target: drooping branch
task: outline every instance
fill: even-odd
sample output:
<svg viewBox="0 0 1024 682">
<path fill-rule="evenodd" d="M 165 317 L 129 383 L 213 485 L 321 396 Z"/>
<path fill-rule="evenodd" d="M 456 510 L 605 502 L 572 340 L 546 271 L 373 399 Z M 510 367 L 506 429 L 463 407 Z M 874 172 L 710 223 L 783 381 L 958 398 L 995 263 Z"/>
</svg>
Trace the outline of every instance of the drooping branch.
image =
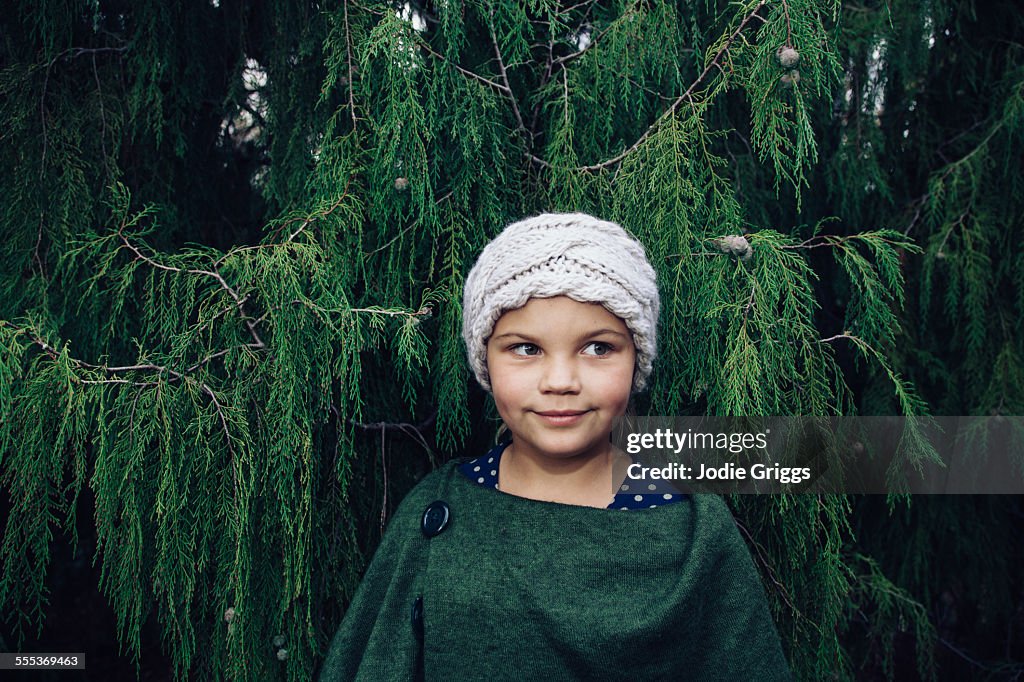
<svg viewBox="0 0 1024 682">
<path fill-rule="evenodd" d="M 135 372 L 154 372 L 160 375 L 167 375 L 172 379 L 193 384 L 209 397 L 218 415 L 230 454 L 234 457 L 234 451 L 231 445 L 231 435 L 223 409 L 212 387 L 206 383 L 166 366 L 149 363 L 139 363 L 134 365 L 118 366 L 99 365 L 69 356 L 68 361 L 78 369 L 93 372 L 99 372 L 109 375 L 102 378 L 89 378 L 73 375 L 72 380 L 83 385 L 122 384 L 129 385 L 143 389 L 161 385 L 159 380 L 138 380 L 134 378 L 119 378 L 118 375 Z M 55 362 L 60 356 L 57 350 L 43 339 L 29 330 L 21 328 L 7 321 L 0 320 L 0 324 L 19 333 L 25 334 L 32 343 L 42 349 Z M 195 370 L 206 360 L 193 366 L 189 371 Z"/>
<path fill-rule="evenodd" d="M 425 41 L 420 43 L 424 50 L 434 58 L 439 61 L 447 64 L 466 77 L 476 80 L 492 88 L 503 95 L 511 96 L 511 90 L 504 85 L 489 79 L 448 60 L 442 55 L 433 50 Z"/>
<path fill-rule="evenodd" d="M 524 141 L 529 147 L 530 141 L 529 131 L 526 128 L 516 99 L 511 87 L 506 68 L 500 49 L 492 23 L 488 28 L 490 35 L 501 77 L 505 87 L 507 96 L 510 101 L 513 113 L 519 129 L 524 136 Z"/>
<path fill-rule="evenodd" d="M 354 98 L 354 73 L 352 56 L 351 36 L 348 13 L 348 0 L 344 0 L 343 5 L 343 15 L 345 27 L 345 36 L 347 56 L 348 80 L 348 94 L 350 113 L 354 131 L 356 127 L 357 121 Z"/>
<path fill-rule="evenodd" d="M 235 302 L 241 318 L 246 325 L 255 342 L 255 347 L 262 348 L 266 345 L 261 338 L 251 317 L 246 313 L 242 297 L 226 281 L 217 269 L 207 270 L 196 268 L 181 268 L 161 263 L 143 254 L 141 250 L 129 241 L 123 233 L 123 228 L 119 228 L 118 235 L 125 248 L 131 251 L 137 259 L 141 260 L 154 268 L 165 271 L 177 273 L 187 273 L 210 277 L 216 280 Z"/>
<path fill-rule="evenodd" d="M 743 31 L 752 19 L 758 16 L 758 11 L 766 4 L 762 0 L 754 8 L 741 22 L 698 76 L 689 86 L 685 92 L 676 98 L 666 111 L 662 113 L 632 145 L 619 154 L 605 161 L 592 165 L 580 167 L 576 170 L 587 172 L 598 171 L 616 164 L 620 162 L 637 149 L 667 120 L 671 117 L 683 102 L 693 100 L 693 95 L 713 69 L 721 69 L 720 60 L 725 56 L 735 40 Z"/>
</svg>

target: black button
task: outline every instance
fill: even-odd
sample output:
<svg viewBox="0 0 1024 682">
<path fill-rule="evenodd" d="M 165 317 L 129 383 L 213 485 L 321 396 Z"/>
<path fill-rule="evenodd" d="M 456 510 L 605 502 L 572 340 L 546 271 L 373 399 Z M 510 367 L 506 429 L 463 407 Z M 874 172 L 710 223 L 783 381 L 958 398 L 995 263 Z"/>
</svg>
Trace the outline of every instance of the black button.
<svg viewBox="0 0 1024 682">
<path fill-rule="evenodd" d="M 414 635 L 418 641 L 422 642 L 424 629 L 423 620 L 423 598 L 420 596 L 413 601 L 411 613 L 411 624 Z"/>
<path fill-rule="evenodd" d="M 450 511 L 448 505 L 443 501 L 437 500 L 428 505 L 423 515 L 422 522 L 422 531 L 426 537 L 431 538 L 442 532 L 448 525 L 450 518 Z"/>
</svg>

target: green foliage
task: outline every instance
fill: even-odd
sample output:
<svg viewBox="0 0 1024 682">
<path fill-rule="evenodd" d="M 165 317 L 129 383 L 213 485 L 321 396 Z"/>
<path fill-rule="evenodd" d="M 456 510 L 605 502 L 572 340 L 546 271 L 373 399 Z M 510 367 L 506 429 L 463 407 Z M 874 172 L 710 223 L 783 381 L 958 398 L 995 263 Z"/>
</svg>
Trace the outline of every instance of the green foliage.
<svg viewBox="0 0 1024 682">
<path fill-rule="evenodd" d="M 461 284 L 476 254 L 508 221 L 541 210 L 585 210 L 619 221 L 647 246 L 663 295 L 658 367 L 639 408 L 654 415 L 1020 414 L 1024 406 L 1024 260 L 1017 256 L 1021 206 L 1019 163 L 1024 112 L 1021 18 L 1011 3 L 928 2 L 840 3 L 833 0 L 524 3 L 475 0 L 345 3 L 123 3 L 96 1 L 31 4 L 0 19 L 0 164 L 0 485 L 10 510 L 0 546 L 0 604 L 17 638 L 32 638 L 47 616 L 54 547 L 86 527 L 124 650 L 140 664 L 147 648 L 145 623 L 155 617 L 176 679 L 309 680 L 396 500 L 437 459 L 480 449 L 494 436 L 489 407 L 467 372 L 461 338 Z M 932 545 L 950 519 L 943 506 L 795 495 L 733 501 L 800 679 L 852 679 L 859 669 L 898 676 L 896 633 L 911 632 L 918 675 L 933 678 L 940 658 L 932 604 L 952 578 L 929 563 Z M 877 542 L 890 518 L 913 517 L 913 542 Z M 1012 618 L 1013 597 L 984 602 L 994 628 Z M 912 430 L 901 445 L 912 463 L 929 454 Z M 780 48 L 796 49 L 799 63 L 782 65 Z"/>
</svg>

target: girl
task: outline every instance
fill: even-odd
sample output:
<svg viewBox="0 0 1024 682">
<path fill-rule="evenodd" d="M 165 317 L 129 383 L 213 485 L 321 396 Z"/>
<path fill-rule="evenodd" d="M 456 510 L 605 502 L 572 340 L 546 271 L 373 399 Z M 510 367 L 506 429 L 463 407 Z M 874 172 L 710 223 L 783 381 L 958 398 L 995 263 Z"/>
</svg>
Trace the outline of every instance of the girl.
<svg viewBox="0 0 1024 682">
<path fill-rule="evenodd" d="M 449 463 L 423 480 L 398 508 L 331 646 L 320 680 L 723 680 L 789 680 L 789 673 L 756 571 L 724 503 L 717 496 L 635 493 L 620 478 L 625 455 L 609 442 L 613 421 L 624 414 L 631 393 L 643 389 L 655 356 L 659 300 L 654 273 L 641 246 L 618 225 L 581 214 L 545 214 L 510 225 L 485 248 L 465 282 L 462 331 L 474 376 L 491 395 L 512 439 L 479 458 Z"/>
</svg>

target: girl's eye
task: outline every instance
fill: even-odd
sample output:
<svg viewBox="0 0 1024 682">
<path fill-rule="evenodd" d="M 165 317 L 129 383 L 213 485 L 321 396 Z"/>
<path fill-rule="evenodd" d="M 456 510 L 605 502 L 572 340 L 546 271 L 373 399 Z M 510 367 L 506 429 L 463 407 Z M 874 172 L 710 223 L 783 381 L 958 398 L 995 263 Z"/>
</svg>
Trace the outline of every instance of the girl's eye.
<svg viewBox="0 0 1024 682">
<path fill-rule="evenodd" d="M 611 344 L 603 342 L 591 342 L 584 347 L 584 354 L 586 355 L 605 356 L 613 350 L 613 346 Z"/>
<path fill-rule="evenodd" d="M 539 354 L 539 347 L 530 343 L 521 343 L 513 346 L 510 349 L 513 354 L 523 356 L 531 356 Z"/>
</svg>

